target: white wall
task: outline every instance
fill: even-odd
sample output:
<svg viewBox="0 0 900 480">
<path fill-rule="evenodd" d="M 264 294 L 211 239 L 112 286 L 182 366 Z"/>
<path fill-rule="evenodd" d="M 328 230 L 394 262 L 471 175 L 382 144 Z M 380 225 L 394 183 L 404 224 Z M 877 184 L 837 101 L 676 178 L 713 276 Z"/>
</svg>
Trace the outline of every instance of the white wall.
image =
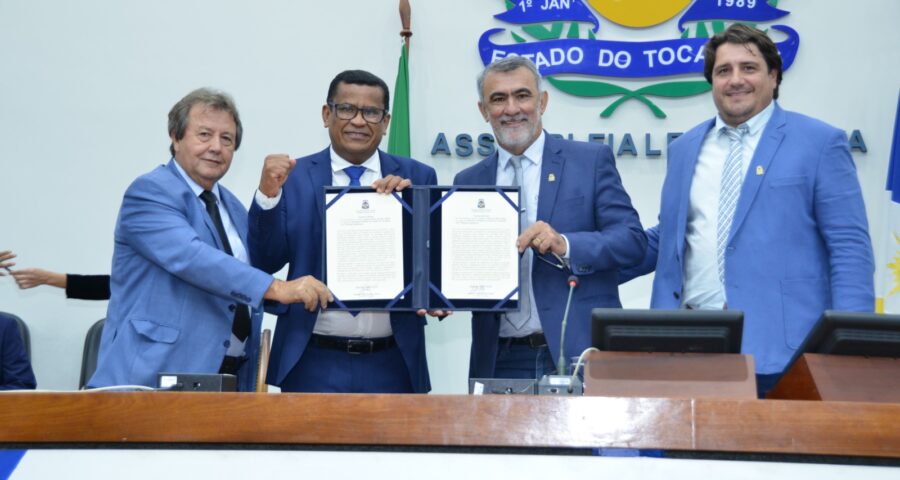
<svg viewBox="0 0 900 480">
<path fill-rule="evenodd" d="M 298 156 L 319 150 L 329 142 L 319 116 L 329 80 L 342 69 L 359 68 L 373 71 L 393 86 L 399 51 L 397 0 L 344 0 L 339 2 L 159 0 L 153 2 L 0 0 L 0 249 L 16 250 L 20 267 L 32 266 L 77 273 L 108 273 L 113 249 L 112 233 L 122 192 L 135 177 L 168 160 L 165 116 L 172 104 L 193 88 L 210 85 L 230 92 L 237 100 L 245 127 L 245 141 L 223 183 L 249 203 L 265 154 L 283 152 Z M 899 33 L 900 1 L 874 0 L 852 3 L 835 0 L 781 0 L 778 6 L 793 13 L 782 21 L 799 31 L 802 47 L 781 88 L 781 106 L 821 118 L 846 130 L 861 129 L 870 151 L 854 155 L 865 194 L 876 251 L 880 250 L 884 223 L 883 190 L 900 77 Z M 413 34 L 410 64 L 413 156 L 435 166 L 441 183 L 451 183 L 454 173 L 480 159 L 429 155 L 436 133 L 476 135 L 489 129 L 477 112 L 474 79 L 481 66 L 476 46 L 479 34 L 492 27 L 511 27 L 491 18 L 503 9 L 503 0 L 413 1 Z M 31 327 L 35 370 L 41 389 L 76 388 L 84 334 L 91 323 L 105 315 L 105 302 L 66 301 L 61 291 L 47 287 L 20 292 L 10 278 L 0 278 L 0 310 L 21 315 Z M 627 102 L 608 120 L 598 116 L 612 99 L 579 99 L 549 87 L 550 101 L 544 124 L 551 131 L 586 139 L 587 133 L 632 133 L 640 146 L 647 131 L 660 146 L 667 131 L 683 131 L 715 113 L 709 94 L 682 100 L 653 99 L 669 116 L 659 121 L 639 102 Z M 434 322 L 427 328 L 430 364 L 435 393 L 464 392 L 468 358 L 469 315 L 461 312 L 440 323 Z M 617 165 L 646 226 L 655 222 L 666 157 L 623 156 Z M 600 39 L 662 39 L 675 37 L 675 20 L 648 30 L 626 29 L 601 20 Z M 646 307 L 649 296 L 649 277 L 622 287 L 623 302 L 630 307 Z"/>
</svg>

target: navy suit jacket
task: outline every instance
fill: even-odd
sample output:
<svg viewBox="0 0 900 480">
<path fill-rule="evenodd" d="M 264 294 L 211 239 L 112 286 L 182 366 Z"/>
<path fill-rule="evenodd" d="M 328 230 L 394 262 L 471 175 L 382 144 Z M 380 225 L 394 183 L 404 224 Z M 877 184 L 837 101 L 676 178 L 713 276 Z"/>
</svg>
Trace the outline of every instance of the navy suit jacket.
<svg viewBox="0 0 900 480">
<path fill-rule="evenodd" d="M 744 311 L 743 353 L 753 354 L 758 374 L 780 373 L 825 309 L 872 311 L 874 307 L 874 263 L 864 204 L 845 133 L 813 118 L 782 110 L 776 103 L 773 114 L 765 127 L 746 175 L 735 212 L 725 260 L 725 288 L 728 308 Z M 716 124 L 714 119 L 700 124 L 670 144 L 667 173 L 661 196 L 659 224 L 648 230 L 649 245 L 645 259 L 638 267 L 621 272 L 623 281 L 655 270 L 651 308 L 680 308 L 684 279 L 685 239 L 691 184 L 700 150 L 706 134 Z"/>
<path fill-rule="evenodd" d="M 0 314 L 0 390 L 36 389 L 36 382 L 29 359 L 28 359 L 17 323 L 13 318 Z"/>
<path fill-rule="evenodd" d="M 277 206 L 269 210 L 263 210 L 253 200 L 250 212 L 249 252 L 253 264 L 267 272 L 277 272 L 289 263 L 288 280 L 308 275 L 321 279 L 323 268 L 322 248 L 324 187 L 332 184 L 330 149 L 326 149 L 298 160 L 282 189 L 282 197 Z M 267 375 L 268 383 L 279 386 L 301 357 L 312 334 L 318 312 L 309 312 L 300 304 L 290 306 L 280 306 Z M 427 392 L 431 389 L 425 353 L 424 326 L 427 320 L 412 313 L 391 313 L 391 325 L 394 336 L 409 371 L 411 384 L 415 392 Z M 379 150 L 382 176 L 394 175 L 410 179 L 414 185 L 436 185 L 437 179 L 434 169 L 415 160 L 391 155 Z"/>
<path fill-rule="evenodd" d="M 272 277 L 225 253 L 215 227 L 202 202 L 189 187 L 172 160 L 135 180 L 126 191 L 115 230 L 115 245 L 110 286 L 111 298 L 101 340 L 97 369 L 88 383 L 89 387 L 129 384 L 156 386 L 158 372 L 199 373 L 217 373 L 230 342 L 235 304 L 241 303 L 260 308 L 265 293 L 272 281 Z M 254 390 L 261 315 L 252 314 L 252 326 L 245 353 L 248 359 L 238 373 L 241 390 Z M 247 212 L 238 199 L 220 184 L 220 199 L 246 246 Z"/>
<path fill-rule="evenodd" d="M 592 307 L 621 307 L 618 292 L 618 269 L 635 264 L 643 258 L 646 240 L 638 215 L 622 185 L 611 150 L 606 145 L 564 140 L 547 135 L 541 165 L 541 181 L 538 204 L 537 220 L 544 221 L 569 239 L 571 271 L 580 278 L 572 301 L 565 342 L 566 356 L 577 356 L 591 344 L 590 321 Z M 562 317 L 568 292 L 567 280 L 570 273 L 556 269 L 544 262 L 534 261 L 532 265 L 532 280 L 535 299 L 544 333 L 555 361 L 559 354 Z M 470 361 L 470 377 L 493 377 L 498 344 L 500 314 L 474 313 L 472 321 L 473 340 Z M 495 185 L 499 155 L 495 153 L 479 163 L 460 172 L 453 182 L 457 185 Z"/>
</svg>

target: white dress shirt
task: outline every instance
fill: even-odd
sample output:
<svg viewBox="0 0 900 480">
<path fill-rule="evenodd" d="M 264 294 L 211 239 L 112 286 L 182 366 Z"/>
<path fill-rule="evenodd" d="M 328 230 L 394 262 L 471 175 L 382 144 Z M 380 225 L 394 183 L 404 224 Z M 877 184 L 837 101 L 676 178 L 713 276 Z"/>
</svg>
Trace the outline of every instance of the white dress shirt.
<svg viewBox="0 0 900 480">
<path fill-rule="evenodd" d="M 715 126 L 707 133 L 702 145 L 691 183 L 690 198 L 685 238 L 683 306 L 701 309 L 722 309 L 726 303 L 725 290 L 718 277 L 717 242 L 717 222 L 722 170 L 730 148 L 730 140 L 721 130 L 728 125 L 717 115 Z M 774 101 L 745 123 L 749 129 L 742 139 L 742 171 L 745 178 L 763 131 L 774 110 Z"/>
<path fill-rule="evenodd" d="M 377 338 L 391 336 L 392 332 L 389 313 L 364 311 L 355 316 L 347 311 L 326 310 L 319 313 L 312 333 L 323 335 L 360 338 Z M 331 186 L 348 186 L 351 180 L 343 169 L 355 165 L 339 156 L 332 147 L 330 151 L 332 174 Z M 360 185 L 369 186 L 382 177 L 379 155 L 377 151 L 361 165 L 367 169 L 360 178 Z M 276 197 L 268 198 L 258 189 L 255 194 L 255 200 L 260 208 L 267 210 L 275 207 L 281 199 L 282 193 L 280 189 Z"/>
</svg>

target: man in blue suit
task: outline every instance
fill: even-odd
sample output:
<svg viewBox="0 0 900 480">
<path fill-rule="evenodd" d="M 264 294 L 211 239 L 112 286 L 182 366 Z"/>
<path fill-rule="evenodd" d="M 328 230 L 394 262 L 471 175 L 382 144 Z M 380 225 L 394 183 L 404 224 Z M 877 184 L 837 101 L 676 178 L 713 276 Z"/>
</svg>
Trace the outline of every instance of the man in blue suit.
<svg viewBox="0 0 900 480">
<path fill-rule="evenodd" d="M 261 315 L 251 315 L 248 307 L 260 307 L 264 298 L 286 303 L 303 302 L 311 310 L 330 299 L 327 289 L 311 277 L 285 283 L 248 265 L 246 251 L 247 213 L 235 196 L 218 183 L 230 167 L 234 151 L 241 145 L 242 127 L 236 107 L 228 94 L 200 88 L 184 97 L 169 111 L 170 152 L 174 159 L 135 180 L 126 190 L 115 231 L 115 246 L 110 286 L 111 298 L 101 340 L 97 369 L 88 383 L 89 387 L 120 385 L 156 386 L 158 372 L 237 374 L 242 391 L 254 389 L 257 355 Z"/>
<path fill-rule="evenodd" d="M 542 130 L 541 116 L 547 105 L 548 93 L 541 90 L 541 78 L 534 64 L 524 57 L 509 57 L 487 66 L 478 78 L 479 108 L 486 121 L 490 122 L 499 147 L 498 152 L 459 173 L 453 182 L 458 185 L 519 185 L 524 208 L 523 231 L 516 243 L 522 258 L 523 277 L 520 311 L 507 314 L 473 313 L 470 377 L 537 378 L 554 371 L 559 352 L 562 319 L 568 292 L 567 278 L 573 273 L 580 278 L 573 297 L 565 341 L 566 356 L 577 356 L 590 345 L 590 309 L 597 307 L 620 307 L 617 270 L 637 263 L 642 258 L 646 243 L 638 215 L 622 185 L 610 147 L 600 144 L 569 141 L 553 137 Z"/>
<path fill-rule="evenodd" d="M 649 246 L 642 265 L 623 273 L 622 281 L 655 270 L 651 307 L 656 308 L 736 309 L 745 312 L 742 352 L 754 355 L 760 397 L 769 390 L 824 309 L 871 311 L 874 306 L 874 262 L 860 186 L 844 133 L 815 119 L 781 109 L 776 102 L 783 67 L 776 46 L 763 32 L 737 23 L 710 40 L 705 49 L 705 76 L 712 85 L 718 116 L 694 128 L 670 144 L 667 175 L 662 189 L 659 224 L 648 230 Z"/>
<path fill-rule="evenodd" d="M 322 114 L 324 126 L 328 129 L 331 145 L 320 152 L 298 159 L 285 155 L 270 155 L 266 158 L 258 191 L 250 210 L 249 246 L 252 263 L 267 272 L 275 272 L 289 264 L 288 279 L 306 275 L 319 276 L 323 273 L 323 203 L 325 186 L 374 186 L 381 194 L 403 189 L 411 184 L 436 185 L 436 173 L 432 168 L 414 160 L 385 153 L 377 148 L 389 125 L 389 91 L 384 81 L 369 72 L 351 69 L 338 74 L 330 84 Z M 268 383 L 280 386 L 283 391 L 369 393 L 423 393 L 431 390 L 425 354 L 424 317 L 411 313 L 327 311 L 311 312 L 296 308 L 280 308 L 268 372 Z"/>
</svg>

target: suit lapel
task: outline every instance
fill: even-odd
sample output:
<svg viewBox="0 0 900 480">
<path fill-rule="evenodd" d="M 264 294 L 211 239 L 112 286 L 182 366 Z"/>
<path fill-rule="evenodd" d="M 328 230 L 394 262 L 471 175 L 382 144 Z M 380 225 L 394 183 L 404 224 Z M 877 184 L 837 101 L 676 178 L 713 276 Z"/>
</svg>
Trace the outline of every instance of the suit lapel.
<svg viewBox="0 0 900 480">
<path fill-rule="evenodd" d="M 771 117 L 762 134 L 747 172 L 742 186 L 740 195 L 736 206 L 729 238 L 729 245 L 744 221 L 766 175 L 756 173 L 756 171 L 767 172 L 784 137 L 783 127 L 785 123 L 785 116 L 783 110 L 776 104 Z"/>
<path fill-rule="evenodd" d="M 316 204 L 316 212 L 320 217 L 323 210 L 324 193 L 322 187 L 332 185 L 332 174 L 330 154 L 330 148 L 325 149 L 311 158 L 308 172 L 313 194 Z"/>
<path fill-rule="evenodd" d="M 390 155 L 389 155 L 379 150 L 378 151 L 380 162 L 381 172 L 382 178 L 391 175 L 397 175 L 403 177 L 402 172 L 400 172 L 400 164 Z"/>
<path fill-rule="evenodd" d="M 219 191 L 221 197 L 221 201 L 226 210 L 227 214 L 238 233 L 244 248 L 246 249 L 248 244 L 247 237 L 248 227 L 247 212 L 243 205 L 227 190 L 220 184 Z M 231 247 L 234 251 L 234 246 Z"/>
<path fill-rule="evenodd" d="M 713 127 L 715 123 L 715 119 L 707 121 L 706 128 L 696 130 L 695 138 L 685 139 L 688 140 L 689 149 L 685 161 L 675 168 L 681 168 L 678 177 L 680 181 L 678 188 L 678 199 L 676 219 L 677 220 L 675 236 L 676 242 L 676 256 L 679 261 L 683 263 L 683 256 L 685 249 L 685 238 L 687 219 L 690 202 L 690 192 L 695 169 L 698 161 L 703 142 L 709 129 Z"/>
<path fill-rule="evenodd" d="M 203 204 L 203 200 L 196 196 L 188 183 L 179 171 L 173 158 L 166 167 L 175 178 L 175 184 L 179 186 L 182 190 L 182 196 L 185 200 L 186 208 L 195 210 L 199 217 L 203 219 L 203 222 L 208 231 L 207 238 L 211 238 L 215 246 L 220 250 L 224 250 L 224 246 L 218 234 L 217 230 Z"/>
<path fill-rule="evenodd" d="M 537 220 L 543 220 L 551 224 L 552 211 L 555 211 L 555 205 L 560 184 L 562 182 L 565 160 L 561 153 L 561 147 L 555 138 L 544 132 L 545 136 L 545 143 L 541 167 L 540 186 L 538 202 Z M 548 181 L 551 177 L 555 181 Z"/>
<path fill-rule="evenodd" d="M 480 165 L 480 169 L 476 174 L 476 183 L 483 185 L 496 185 L 497 179 L 498 160 L 499 156 L 497 150 L 487 158 Z"/>
</svg>

